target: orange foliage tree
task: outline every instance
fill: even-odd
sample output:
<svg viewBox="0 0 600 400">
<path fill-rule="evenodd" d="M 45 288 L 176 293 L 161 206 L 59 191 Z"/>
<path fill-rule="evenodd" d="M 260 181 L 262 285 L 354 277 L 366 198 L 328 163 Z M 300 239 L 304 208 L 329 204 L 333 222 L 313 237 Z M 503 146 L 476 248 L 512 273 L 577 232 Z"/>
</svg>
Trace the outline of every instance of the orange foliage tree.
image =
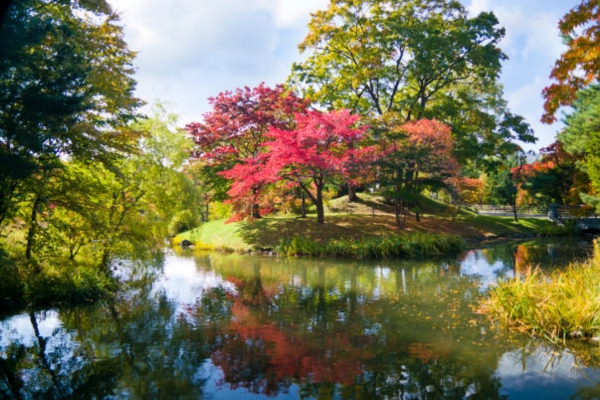
<svg viewBox="0 0 600 400">
<path fill-rule="evenodd" d="M 576 99 L 577 91 L 585 87 L 600 77 L 600 3 L 596 0 L 582 0 L 581 4 L 573 8 L 560 20 L 559 25 L 560 32 L 565 37 L 568 48 L 555 63 L 550 75 L 556 82 L 543 89 L 545 111 L 541 120 L 546 123 L 556 122 L 556 112 L 561 106 L 570 105 Z"/>
</svg>

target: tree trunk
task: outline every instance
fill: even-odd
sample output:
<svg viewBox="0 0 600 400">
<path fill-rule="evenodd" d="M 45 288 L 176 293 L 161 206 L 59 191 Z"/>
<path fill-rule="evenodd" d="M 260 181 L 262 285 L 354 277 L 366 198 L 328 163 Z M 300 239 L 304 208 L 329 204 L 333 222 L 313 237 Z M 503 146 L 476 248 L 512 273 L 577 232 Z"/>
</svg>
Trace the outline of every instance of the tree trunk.
<svg viewBox="0 0 600 400">
<path fill-rule="evenodd" d="M 317 185 L 315 204 L 317 211 L 317 223 L 320 224 L 324 224 L 324 208 L 322 194 L 323 187 L 321 185 Z"/>
<path fill-rule="evenodd" d="M 256 219 L 260 219 L 261 217 L 259 210 L 259 208 L 258 204 L 253 204 L 252 206 L 252 210 L 251 214 L 252 218 Z"/>
<path fill-rule="evenodd" d="M 512 208 L 514 219 L 515 222 L 519 222 L 517 212 L 517 208 L 515 203 L 514 205 L 513 203 Z"/>
<path fill-rule="evenodd" d="M 33 311 L 29 312 L 30 321 L 32 325 L 34 332 L 35 337 L 37 341 L 39 353 L 39 363 L 42 369 L 46 371 L 50 376 L 53 384 L 60 398 L 63 398 L 65 391 L 61 383 L 57 373 L 52 367 L 50 361 L 46 355 L 47 343 L 48 342 L 47 338 L 42 337 L 40 333 L 38 324 Z"/>
<path fill-rule="evenodd" d="M 6 359 L 0 357 L 0 371 L 4 376 L 4 380 L 10 391 L 12 398 L 19 400 L 23 398 L 20 392 L 20 390 L 24 385 L 18 371 L 14 371 L 8 363 Z"/>
<path fill-rule="evenodd" d="M 303 190 L 301 193 L 301 218 L 305 218 L 307 217 L 306 212 L 306 196 Z"/>
<path fill-rule="evenodd" d="M 31 258 L 34 244 L 35 236 L 37 229 L 37 209 L 41 203 L 39 194 L 38 196 L 37 194 L 33 203 L 32 208 L 29 227 L 27 235 L 27 239 L 25 256 L 26 260 L 30 260 Z"/>
<path fill-rule="evenodd" d="M 401 216 L 401 209 L 402 207 L 401 202 L 395 201 L 394 203 L 395 207 L 395 211 L 396 227 L 399 232 L 403 229 L 403 222 Z"/>
<path fill-rule="evenodd" d="M 348 183 L 348 201 L 351 202 L 355 202 L 359 199 L 358 198 L 356 194 L 355 187 L 350 183 Z"/>
<path fill-rule="evenodd" d="M 258 196 L 258 190 L 256 189 L 254 189 L 253 194 L 253 202 L 251 208 L 251 217 L 254 219 L 260 219 L 261 217 L 259 210 L 259 206 L 256 202 L 256 200 Z"/>
</svg>

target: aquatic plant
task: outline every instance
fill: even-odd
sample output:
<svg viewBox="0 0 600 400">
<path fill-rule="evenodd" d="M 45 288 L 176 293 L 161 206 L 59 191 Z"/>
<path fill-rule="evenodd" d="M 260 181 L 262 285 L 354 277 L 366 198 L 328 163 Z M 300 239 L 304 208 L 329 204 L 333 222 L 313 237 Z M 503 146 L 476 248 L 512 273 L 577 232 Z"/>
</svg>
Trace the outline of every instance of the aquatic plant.
<svg viewBox="0 0 600 400">
<path fill-rule="evenodd" d="M 531 268 L 524 274 L 509 280 L 502 281 L 490 291 L 489 298 L 484 301 L 480 310 L 490 316 L 491 319 L 505 326 L 535 335 L 543 336 L 554 342 L 563 341 L 568 338 L 596 338 L 600 333 L 600 246 L 597 240 L 594 245 L 594 254 L 588 261 L 570 264 L 566 269 L 545 272 L 538 268 Z"/>
</svg>

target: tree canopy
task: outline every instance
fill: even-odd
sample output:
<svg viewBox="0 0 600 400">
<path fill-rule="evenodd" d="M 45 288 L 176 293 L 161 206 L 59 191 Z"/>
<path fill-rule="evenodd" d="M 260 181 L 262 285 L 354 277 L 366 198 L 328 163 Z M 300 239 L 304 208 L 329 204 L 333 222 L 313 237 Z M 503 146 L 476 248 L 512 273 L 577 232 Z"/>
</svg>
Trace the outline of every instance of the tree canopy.
<svg viewBox="0 0 600 400">
<path fill-rule="evenodd" d="M 336 179 L 341 179 L 346 176 L 348 168 L 358 161 L 365 150 L 352 145 L 361 140 L 366 127 L 355 127 L 359 116 L 350 114 L 348 110 L 342 110 L 327 112 L 311 111 L 295 114 L 295 129 L 284 129 L 272 127 L 266 136 L 270 139 L 263 144 L 269 151 L 256 158 L 250 158 L 223 174 L 234 181 L 229 194 L 233 196 L 242 196 L 246 193 L 255 193 L 256 186 L 281 180 L 285 180 L 300 187 L 316 206 L 318 223 L 324 223 L 323 189 L 327 183 L 334 183 Z"/>
<path fill-rule="evenodd" d="M 460 2 L 444 0 L 333 0 L 326 10 L 315 12 L 309 24 L 309 33 L 299 47 L 308 56 L 306 60 L 294 65 L 289 80 L 299 92 L 321 105 L 330 108 L 346 107 L 364 116 L 381 116 L 391 112 L 399 115 L 405 122 L 424 118 L 440 120 L 451 127 L 455 143 L 455 153 L 462 163 L 487 155 L 512 153 L 516 149 L 505 144 L 516 139 L 528 142 L 536 140 L 524 119 L 511 113 L 502 97 L 502 91 L 497 81 L 505 55 L 498 46 L 505 33 L 494 14 L 485 12 L 470 18 Z"/>
<path fill-rule="evenodd" d="M 143 103 L 132 94 L 135 88 L 132 63 L 134 55 L 126 46 L 118 18 L 103 1 L 93 2 L 84 1 L 78 2 L 62 1 L 41 3 L 33 0 L 12 1 L 6 12 L 0 31 L 0 176 L 0 221 L 10 214 L 19 186 L 31 176 L 59 167 L 61 157 L 96 159 L 113 157 L 116 150 L 123 150 L 133 143 L 131 131 L 120 129 L 135 118 L 135 111 Z"/>
<path fill-rule="evenodd" d="M 565 128 L 558 134 L 557 139 L 563 144 L 566 151 L 580 159 L 578 165 L 589 177 L 592 188 L 588 192 L 581 195 L 584 201 L 595 206 L 597 210 L 600 209 L 600 198 L 598 194 L 600 190 L 600 85 L 596 84 L 578 92 L 577 98 L 573 104 L 573 111 L 565 117 Z"/>
<path fill-rule="evenodd" d="M 567 47 L 555 64 L 549 76 L 555 82 L 543 89 L 543 95 L 545 99 L 542 121 L 548 123 L 556 122 L 556 113 L 561 106 L 572 105 L 579 95 L 578 91 L 584 88 L 591 83 L 597 81 L 600 76 L 600 4 L 595 0 L 582 0 L 580 4 L 572 8 L 559 22 L 558 26 Z"/>
</svg>

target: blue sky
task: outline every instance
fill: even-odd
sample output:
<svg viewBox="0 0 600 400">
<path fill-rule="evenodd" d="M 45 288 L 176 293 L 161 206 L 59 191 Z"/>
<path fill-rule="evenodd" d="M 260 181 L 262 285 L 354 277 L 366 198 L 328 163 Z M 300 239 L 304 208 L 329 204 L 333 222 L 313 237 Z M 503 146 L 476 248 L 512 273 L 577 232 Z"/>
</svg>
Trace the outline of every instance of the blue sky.
<svg viewBox="0 0 600 400">
<path fill-rule="evenodd" d="M 245 86 L 253 87 L 264 81 L 269 85 L 284 82 L 290 71 L 292 63 L 300 59 L 297 46 L 306 35 L 310 12 L 327 7 L 328 0 L 176 0 L 169 2 L 158 0 L 109 0 L 120 13 L 129 47 L 139 53 L 136 61 L 138 86 L 137 95 L 149 102 L 160 100 L 169 103 L 171 110 L 179 115 L 179 125 L 201 120 L 203 113 L 209 110 L 207 99 L 223 91 Z M 508 32 L 500 46 L 509 58 L 503 65 L 501 80 L 510 110 L 526 118 L 539 138 L 537 144 L 524 146 L 529 150 L 537 150 L 553 142 L 560 124 L 544 125 L 539 122 L 542 112 L 541 90 L 549 83 L 548 76 L 555 60 L 564 49 L 557 27 L 558 20 L 580 1 L 572 0 L 461 0 L 470 12 L 493 11 Z"/>
</svg>

